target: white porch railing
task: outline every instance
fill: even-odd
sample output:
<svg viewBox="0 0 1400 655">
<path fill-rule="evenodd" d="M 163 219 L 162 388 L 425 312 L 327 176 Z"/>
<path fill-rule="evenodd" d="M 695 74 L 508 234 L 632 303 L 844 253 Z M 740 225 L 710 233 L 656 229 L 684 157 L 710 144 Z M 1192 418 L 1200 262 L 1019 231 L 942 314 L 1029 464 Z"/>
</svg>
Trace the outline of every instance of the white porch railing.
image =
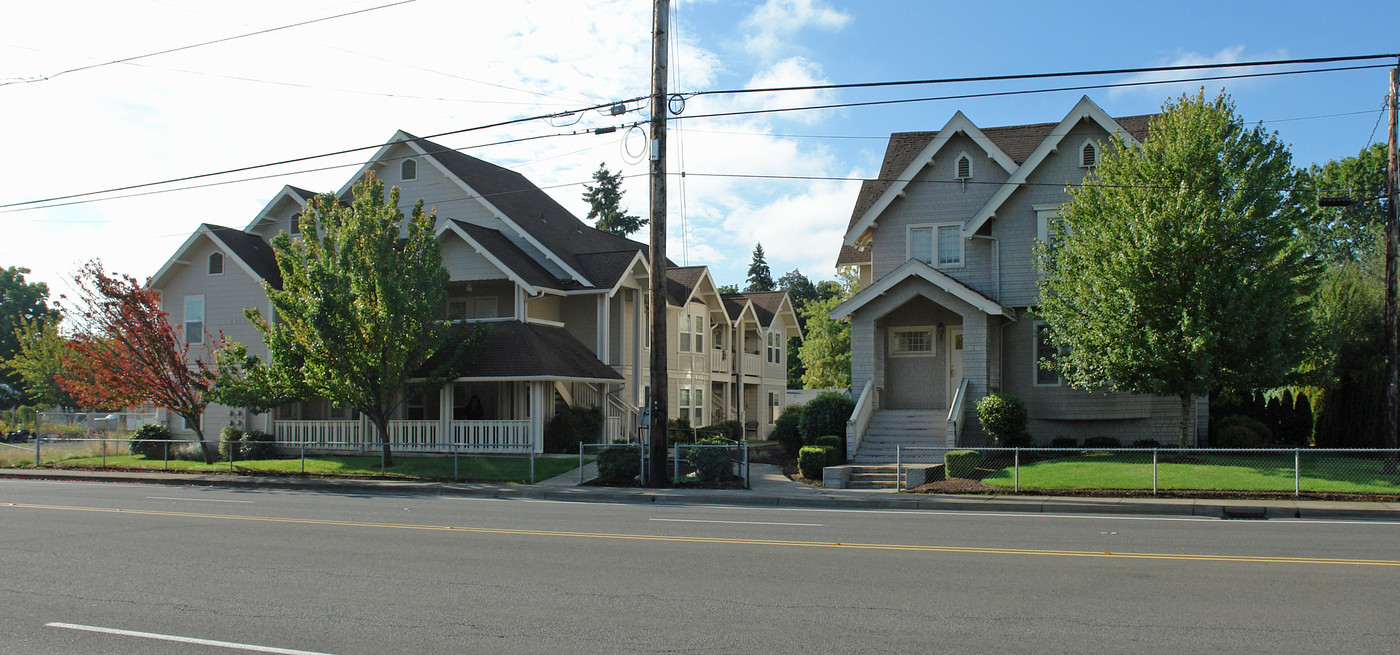
<svg viewBox="0 0 1400 655">
<path fill-rule="evenodd" d="M 460 450 L 473 451 L 508 452 L 529 452 L 532 448 L 528 420 L 479 420 L 475 421 L 454 421 L 450 423 L 452 444 Z"/>
<path fill-rule="evenodd" d="M 327 447 L 341 448 L 352 447 L 357 448 L 364 445 L 360 420 L 276 420 L 274 431 L 278 443 L 305 444 L 308 448 Z"/>
<path fill-rule="evenodd" d="M 730 372 L 728 352 L 724 350 L 712 350 L 711 357 L 710 368 L 711 372 L 726 373 Z"/>
<path fill-rule="evenodd" d="M 847 423 L 847 447 L 846 460 L 850 461 L 854 459 L 874 411 L 878 406 L 878 392 L 871 379 L 864 386 L 850 418 Z"/>
<path fill-rule="evenodd" d="M 438 436 L 438 429 L 440 424 L 439 420 L 390 420 L 389 425 L 389 435 L 392 443 L 405 450 L 429 450 L 442 449 Z"/>
<path fill-rule="evenodd" d="M 603 438 L 605 442 L 636 442 L 640 440 L 639 433 L 640 410 L 626 401 L 614 394 L 608 394 L 604 407 L 604 431 Z"/>
<path fill-rule="evenodd" d="M 762 361 L 759 353 L 744 353 L 742 362 L 743 366 L 743 374 L 747 376 L 750 375 L 758 377 L 762 377 Z"/>
<path fill-rule="evenodd" d="M 963 378 L 960 384 L 952 403 L 947 418 L 946 447 L 956 447 L 960 437 L 964 421 L 964 408 L 969 382 L 968 378 Z"/>
</svg>

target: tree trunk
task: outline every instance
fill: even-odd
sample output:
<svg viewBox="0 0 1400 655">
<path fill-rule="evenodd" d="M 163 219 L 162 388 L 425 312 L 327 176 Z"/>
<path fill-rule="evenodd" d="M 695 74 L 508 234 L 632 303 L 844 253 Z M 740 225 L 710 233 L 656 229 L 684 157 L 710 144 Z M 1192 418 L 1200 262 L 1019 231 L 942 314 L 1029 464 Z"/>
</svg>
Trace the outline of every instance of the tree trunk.
<svg viewBox="0 0 1400 655">
<path fill-rule="evenodd" d="M 206 464 L 213 464 L 215 461 L 215 453 L 210 447 L 206 440 L 202 431 L 202 416 L 198 415 L 193 416 L 181 415 L 191 425 L 201 449 L 201 453 Z"/>
<path fill-rule="evenodd" d="M 1191 394 L 1181 394 L 1179 397 L 1181 401 L 1181 424 L 1179 438 L 1179 447 L 1186 448 L 1191 446 L 1192 423 L 1190 413 L 1192 398 Z"/>
<path fill-rule="evenodd" d="M 393 466 L 393 462 L 388 425 L 389 421 L 387 417 L 371 417 L 371 421 L 375 424 L 381 444 L 383 464 L 385 468 Z"/>
</svg>

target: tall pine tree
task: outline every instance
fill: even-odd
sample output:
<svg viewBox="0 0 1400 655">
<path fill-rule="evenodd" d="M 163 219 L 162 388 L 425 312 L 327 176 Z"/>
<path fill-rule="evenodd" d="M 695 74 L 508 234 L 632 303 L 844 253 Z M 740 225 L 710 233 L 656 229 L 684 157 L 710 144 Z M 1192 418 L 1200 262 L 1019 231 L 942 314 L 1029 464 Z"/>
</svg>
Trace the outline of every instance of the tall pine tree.
<svg viewBox="0 0 1400 655">
<path fill-rule="evenodd" d="M 766 292 L 775 290 L 775 284 L 772 278 L 770 268 L 766 262 L 765 255 L 761 243 L 757 243 L 752 256 L 752 261 L 747 273 L 747 286 L 744 292 Z"/>
<path fill-rule="evenodd" d="M 584 200 L 590 204 L 590 210 L 587 218 L 596 221 L 595 225 L 597 229 L 620 236 L 627 236 L 640 230 L 648 224 L 648 220 L 629 214 L 621 206 L 623 192 L 621 188 L 622 176 L 621 171 L 611 173 L 603 162 L 593 175 L 594 185 L 585 185 Z"/>
</svg>

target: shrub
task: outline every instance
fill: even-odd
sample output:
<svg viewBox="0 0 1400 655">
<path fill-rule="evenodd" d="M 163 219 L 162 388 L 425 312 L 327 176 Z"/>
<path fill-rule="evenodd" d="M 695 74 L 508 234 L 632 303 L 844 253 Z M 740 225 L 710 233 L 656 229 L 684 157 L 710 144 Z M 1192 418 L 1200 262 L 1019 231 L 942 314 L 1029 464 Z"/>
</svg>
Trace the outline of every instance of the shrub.
<svg viewBox="0 0 1400 655">
<path fill-rule="evenodd" d="M 1160 442 L 1154 439 L 1140 439 L 1132 441 L 1132 446 L 1138 448 L 1160 448 L 1161 446 Z"/>
<path fill-rule="evenodd" d="M 221 457 L 225 460 L 233 460 L 246 459 L 241 449 L 241 442 L 244 436 L 243 431 L 236 427 L 232 426 L 226 426 L 220 432 L 220 439 L 219 450 Z"/>
<path fill-rule="evenodd" d="M 1213 446 L 1223 448 L 1262 448 L 1270 444 L 1261 436 L 1260 432 L 1246 425 L 1240 424 L 1231 424 L 1218 429 Z"/>
<path fill-rule="evenodd" d="M 821 436 L 836 434 L 845 434 L 847 423 L 854 409 L 855 401 L 845 394 L 838 392 L 824 392 L 804 406 L 799 423 L 799 430 L 805 443 L 809 445 L 814 444 L 816 439 Z"/>
<path fill-rule="evenodd" d="M 787 457 L 796 457 L 800 448 L 804 445 L 802 436 L 799 430 L 799 425 L 803 411 L 802 406 L 793 406 L 786 407 L 777 420 L 771 437 L 780 444 Z"/>
<path fill-rule="evenodd" d="M 1121 442 L 1117 437 L 1103 436 L 1087 437 L 1083 444 L 1085 448 L 1122 448 Z"/>
<path fill-rule="evenodd" d="M 688 416 L 683 415 L 667 421 L 667 439 L 668 443 L 687 443 L 696 437 Z"/>
<path fill-rule="evenodd" d="M 641 472 L 641 447 L 634 445 L 614 445 L 603 449 L 598 455 L 597 464 L 600 478 L 611 480 L 630 480 L 636 478 Z"/>
<path fill-rule="evenodd" d="M 845 448 L 844 437 L 833 435 L 818 437 L 815 441 L 815 445 L 819 447 L 830 447 L 831 458 L 827 461 L 829 466 L 839 465 L 844 463 Z"/>
<path fill-rule="evenodd" d="M 276 457 L 275 443 L 276 439 L 274 435 L 260 430 L 254 430 L 243 435 L 240 449 L 243 458 L 251 460 L 272 459 Z"/>
<path fill-rule="evenodd" d="M 822 479 L 822 472 L 826 464 L 828 455 L 826 449 L 814 446 L 803 446 L 798 453 L 798 469 L 801 476 L 808 479 L 817 480 Z"/>
<path fill-rule="evenodd" d="M 695 469 L 698 479 L 707 482 L 719 481 L 731 477 L 729 449 L 712 447 L 702 448 L 692 448 L 687 449 L 686 458 Z M 705 437 L 697 440 L 697 445 L 720 446 L 725 446 L 730 444 L 724 438 Z"/>
<path fill-rule="evenodd" d="M 1028 415 L 1024 404 L 1014 394 L 996 393 L 984 397 L 975 404 L 979 423 L 983 429 L 998 445 L 1014 447 L 1030 445 L 1030 437 L 1027 430 Z"/>
<path fill-rule="evenodd" d="M 958 450 L 945 453 L 945 476 L 949 478 L 966 478 L 971 475 L 982 458 L 980 452 L 971 450 Z"/>
<path fill-rule="evenodd" d="M 594 442 L 600 437 L 603 421 L 602 412 L 597 408 L 577 408 L 565 406 L 560 408 L 546 426 L 545 435 L 545 451 L 553 453 L 578 453 L 579 444 L 585 442 Z"/>
<path fill-rule="evenodd" d="M 1254 448 L 1263 447 L 1273 442 L 1273 434 L 1262 421 L 1248 416 L 1240 415 L 1230 415 L 1219 420 L 1213 427 L 1214 436 L 1211 443 L 1217 447 Z"/>
<path fill-rule="evenodd" d="M 1050 442 L 1050 447 L 1055 448 L 1076 448 L 1078 445 L 1078 441 L 1076 438 L 1060 436 L 1062 437 L 1058 437 L 1052 438 Z"/>
<path fill-rule="evenodd" d="M 203 449 L 199 443 L 191 442 L 183 442 L 185 443 L 171 444 L 170 459 L 197 462 L 204 462 L 204 458 Z"/>
<path fill-rule="evenodd" d="M 713 433 L 717 432 L 719 437 L 720 436 L 731 441 L 743 441 L 743 428 L 741 423 L 736 420 L 725 420 L 713 424 L 703 429 Z"/>
<path fill-rule="evenodd" d="M 165 457 L 166 451 L 166 442 L 172 439 L 171 433 L 165 426 L 157 424 L 143 424 L 136 429 L 129 438 L 129 447 L 131 454 L 140 456 L 150 459 L 161 459 Z"/>
</svg>

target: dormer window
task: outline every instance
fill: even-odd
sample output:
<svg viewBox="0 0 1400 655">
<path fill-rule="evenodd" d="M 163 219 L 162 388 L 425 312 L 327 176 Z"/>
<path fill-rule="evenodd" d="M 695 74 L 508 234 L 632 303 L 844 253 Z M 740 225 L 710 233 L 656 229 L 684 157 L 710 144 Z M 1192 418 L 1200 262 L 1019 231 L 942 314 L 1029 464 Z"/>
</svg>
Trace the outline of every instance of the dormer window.
<svg viewBox="0 0 1400 655">
<path fill-rule="evenodd" d="M 223 257 L 222 253 L 216 252 L 209 255 L 208 260 L 208 275 L 221 275 L 223 272 Z"/>
<path fill-rule="evenodd" d="M 1085 143 L 1081 150 L 1081 161 L 1080 166 L 1083 168 L 1092 168 L 1096 166 L 1098 157 L 1097 147 L 1095 143 L 1091 141 Z"/>
<path fill-rule="evenodd" d="M 416 160 L 412 159 L 407 159 L 401 162 L 401 180 L 405 181 L 416 180 Z"/>
<path fill-rule="evenodd" d="M 299 222 L 302 215 L 301 213 L 296 213 L 291 216 L 290 222 L 289 235 L 295 236 L 299 234 L 300 230 Z"/>
<path fill-rule="evenodd" d="M 955 179 L 963 180 L 972 178 L 972 165 L 971 158 L 964 154 L 960 156 L 956 161 Z"/>
</svg>

